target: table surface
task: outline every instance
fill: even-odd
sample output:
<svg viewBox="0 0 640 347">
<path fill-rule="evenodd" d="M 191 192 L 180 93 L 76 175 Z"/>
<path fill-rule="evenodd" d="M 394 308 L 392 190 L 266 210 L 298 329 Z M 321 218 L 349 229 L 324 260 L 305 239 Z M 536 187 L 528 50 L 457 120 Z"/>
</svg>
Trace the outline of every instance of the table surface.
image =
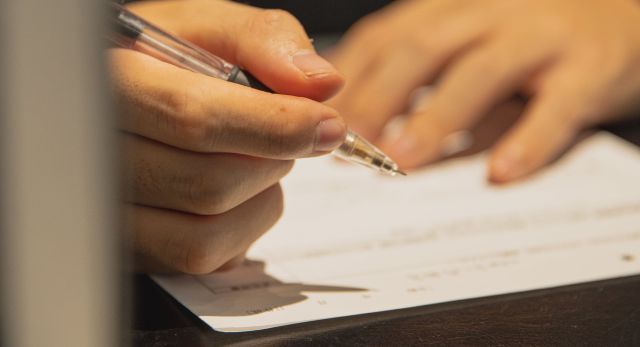
<svg viewBox="0 0 640 347">
<path fill-rule="evenodd" d="M 512 294 L 489 297 L 306 323 L 247 333 L 225 333 L 215 332 L 179 304 L 145 275 L 136 275 L 133 281 L 133 315 L 131 337 L 134 346 L 218 346 L 223 345 L 246 346 L 252 345 L 277 346 L 381 346 L 394 345 L 519 346 L 560 345 L 565 346 L 589 345 L 600 346 L 640 346 L 640 276 L 636 276 Z M 640 146 L 640 120 L 618 124 L 607 129 Z"/>
</svg>

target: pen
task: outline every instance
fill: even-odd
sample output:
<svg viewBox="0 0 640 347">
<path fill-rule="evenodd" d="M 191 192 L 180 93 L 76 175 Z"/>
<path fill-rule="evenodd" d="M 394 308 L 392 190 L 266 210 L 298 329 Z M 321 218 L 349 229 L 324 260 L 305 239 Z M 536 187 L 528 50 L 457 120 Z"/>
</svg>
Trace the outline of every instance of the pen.
<svg viewBox="0 0 640 347">
<path fill-rule="evenodd" d="M 111 41 L 122 47 L 136 50 L 183 68 L 209 76 L 270 92 L 271 90 L 247 72 L 204 50 L 190 43 L 176 37 L 162 30 L 118 4 L 113 3 L 113 17 L 115 28 Z M 348 130 L 344 141 L 332 154 L 347 161 L 360 164 L 385 174 L 393 176 L 397 174 L 406 175 L 390 157 L 351 130 Z"/>
</svg>

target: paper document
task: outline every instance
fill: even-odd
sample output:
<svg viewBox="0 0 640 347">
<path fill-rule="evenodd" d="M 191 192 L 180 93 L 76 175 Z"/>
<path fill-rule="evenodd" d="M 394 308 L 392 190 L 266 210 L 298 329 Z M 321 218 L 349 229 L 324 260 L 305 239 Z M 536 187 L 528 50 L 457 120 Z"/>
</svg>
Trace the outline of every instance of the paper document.
<svg viewBox="0 0 640 347">
<path fill-rule="evenodd" d="M 640 273 L 640 151 L 634 146 L 607 133 L 599 133 L 582 142 L 556 163 L 527 180 L 500 188 L 486 183 L 486 155 L 450 160 L 404 177 L 381 177 L 361 167 L 336 162 L 330 158 L 300 160 L 290 175 L 283 182 L 286 205 L 284 216 L 277 225 L 255 244 L 247 256 L 252 260 L 232 271 L 204 276 L 154 276 L 156 281 L 190 310 L 216 330 L 230 332 L 255 330 L 314 320 L 410 307 L 630 275 Z"/>
</svg>

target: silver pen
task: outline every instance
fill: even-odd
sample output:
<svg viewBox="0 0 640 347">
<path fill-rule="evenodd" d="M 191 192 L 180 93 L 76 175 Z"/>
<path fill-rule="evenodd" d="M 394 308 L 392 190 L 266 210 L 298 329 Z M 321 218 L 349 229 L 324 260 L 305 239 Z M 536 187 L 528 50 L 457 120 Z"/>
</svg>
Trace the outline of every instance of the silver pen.
<svg viewBox="0 0 640 347">
<path fill-rule="evenodd" d="M 112 7 L 115 30 L 110 38 L 114 43 L 122 47 L 137 50 L 186 69 L 216 78 L 271 92 L 271 90 L 248 73 L 218 57 L 190 43 L 180 39 L 162 30 L 118 4 L 113 3 Z M 391 176 L 398 174 L 405 175 L 394 161 L 380 150 L 351 130 L 348 130 L 344 141 L 332 154 L 347 161 L 357 163 Z"/>
</svg>

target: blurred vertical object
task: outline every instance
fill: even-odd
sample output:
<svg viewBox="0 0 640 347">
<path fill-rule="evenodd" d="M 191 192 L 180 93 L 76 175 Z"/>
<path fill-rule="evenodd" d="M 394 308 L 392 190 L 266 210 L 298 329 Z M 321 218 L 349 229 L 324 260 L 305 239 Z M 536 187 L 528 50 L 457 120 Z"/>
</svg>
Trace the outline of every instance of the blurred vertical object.
<svg viewBox="0 0 640 347">
<path fill-rule="evenodd" d="M 113 133 L 109 114 L 102 46 L 106 21 L 102 19 L 104 0 L 3 0 L 0 9 L 1 63 L 0 83 L 2 92 L 0 137 L 2 193 L 2 235 L 0 256 L 2 261 L 2 346 L 121 346 L 123 342 L 121 322 L 122 304 L 118 294 L 122 292 L 118 246 L 120 239 L 115 207 L 116 195 L 113 171 Z"/>
</svg>

